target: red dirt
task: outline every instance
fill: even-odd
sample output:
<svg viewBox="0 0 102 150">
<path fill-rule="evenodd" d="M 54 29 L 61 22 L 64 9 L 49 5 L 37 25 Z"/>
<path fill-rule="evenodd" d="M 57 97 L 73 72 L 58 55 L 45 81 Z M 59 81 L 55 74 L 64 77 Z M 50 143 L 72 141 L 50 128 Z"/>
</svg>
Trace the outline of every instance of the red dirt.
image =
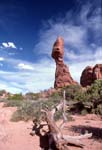
<svg viewBox="0 0 102 150">
<path fill-rule="evenodd" d="M 40 150 L 39 141 L 39 137 L 35 136 L 31 136 L 29 133 L 31 132 L 32 125 L 32 121 L 26 122 L 21 121 L 17 122 L 11 122 L 10 119 L 12 115 L 13 112 L 16 111 L 16 108 L 12 107 L 3 107 L 3 103 L 0 103 L 0 150 L 19 150 L 17 149 L 26 150 Z M 100 116 L 92 115 L 80 116 L 76 115 L 71 117 L 75 118 L 74 119 L 74 121 L 69 121 L 71 122 L 66 123 L 65 128 L 63 132 L 66 134 L 73 135 L 79 135 L 79 132 L 82 133 L 86 130 L 91 132 L 93 133 L 93 137 L 90 139 L 84 139 L 83 142 L 86 145 L 83 150 L 102 150 L 102 119 Z M 71 147 L 70 145 L 70 150 L 81 150 L 81 148 Z"/>
</svg>

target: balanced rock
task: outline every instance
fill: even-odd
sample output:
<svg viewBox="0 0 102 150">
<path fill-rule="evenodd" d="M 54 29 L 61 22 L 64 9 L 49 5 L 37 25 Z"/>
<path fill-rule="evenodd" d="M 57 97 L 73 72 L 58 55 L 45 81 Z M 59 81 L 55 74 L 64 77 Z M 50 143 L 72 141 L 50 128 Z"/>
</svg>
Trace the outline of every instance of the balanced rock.
<svg viewBox="0 0 102 150">
<path fill-rule="evenodd" d="M 97 64 L 93 67 L 89 66 L 84 69 L 81 76 L 80 80 L 80 84 L 84 87 L 89 86 L 96 80 L 102 79 L 102 64 Z"/>
<path fill-rule="evenodd" d="M 56 41 L 53 46 L 52 54 L 52 58 L 55 60 L 56 64 L 56 68 L 55 79 L 54 88 L 56 88 L 56 89 L 64 87 L 71 84 L 77 84 L 77 82 L 73 80 L 73 79 L 70 74 L 69 69 L 64 63 L 64 41 L 62 37 L 58 37 Z"/>
</svg>

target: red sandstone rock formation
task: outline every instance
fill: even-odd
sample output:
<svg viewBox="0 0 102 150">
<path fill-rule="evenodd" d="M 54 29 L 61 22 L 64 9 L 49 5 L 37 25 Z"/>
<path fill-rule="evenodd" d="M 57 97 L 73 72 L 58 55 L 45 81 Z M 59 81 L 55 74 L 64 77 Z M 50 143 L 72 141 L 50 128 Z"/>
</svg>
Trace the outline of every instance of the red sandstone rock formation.
<svg viewBox="0 0 102 150">
<path fill-rule="evenodd" d="M 81 77 L 80 82 L 83 87 L 85 87 L 92 84 L 93 80 L 92 77 L 93 71 L 93 67 L 89 66 L 87 66 L 83 71 Z"/>
<path fill-rule="evenodd" d="M 93 80 L 102 79 L 102 64 L 96 64 L 93 69 Z"/>
<path fill-rule="evenodd" d="M 84 69 L 81 76 L 80 82 L 83 87 L 89 86 L 96 80 L 102 79 L 102 64 L 97 64 L 93 67 L 89 66 Z"/>
<path fill-rule="evenodd" d="M 56 41 L 53 46 L 52 54 L 52 58 L 55 59 L 56 65 L 55 81 L 54 86 L 56 89 L 59 88 L 64 87 L 71 84 L 76 84 L 78 83 L 74 81 L 70 74 L 69 69 L 64 63 L 64 41 L 62 37 L 58 37 Z"/>
</svg>

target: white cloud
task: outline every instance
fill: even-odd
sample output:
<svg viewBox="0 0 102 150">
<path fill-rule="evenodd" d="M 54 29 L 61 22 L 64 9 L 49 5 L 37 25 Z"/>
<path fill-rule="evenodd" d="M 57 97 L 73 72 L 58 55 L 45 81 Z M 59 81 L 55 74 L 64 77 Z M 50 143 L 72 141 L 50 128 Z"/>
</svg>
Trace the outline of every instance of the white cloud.
<svg viewBox="0 0 102 150">
<path fill-rule="evenodd" d="M 21 93 L 22 91 L 22 89 L 11 86 L 7 83 L 8 82 L 2 81 L 0 79 L 0 90 L 3 90 L 4 89 L 8 91 L 8 92 L 15 93 Z"/>
<path fill-rule="evenodd" d="M 93 61 L 98 59 L 99 60 L 100 59 L 101 61 L 102 55 L 102 47 L 100 46 L 98 47 L 97 48 L 96 46 L 95 51 L 90 51 L 92 50 L 88 51 L 87 52 L 87 53 L 78 54 L 70 50 L 71 51 L 68 51 L 66 50 L 65 58 L 69 60 L 70 62 L 74 63 L 75 61 L 78 62 L 76 61 L 81 62 L 90 60 Z"/>
<path fill-rule="evenodd" d="M 33 66 L 27 64 L 19 63 L 17 67 L 20 69 L 29 70 L 34 70 Z"/>
<path fill-rule="evenodd" d="M 39 52 L 39 54 L 45 54 L 49 56 L 51 55 L 51 52 L 53 44 L 58 36 L 62 36 L 64 38 L 65 42 L 65 48 L 69 53 L 74 54 L 74 53 L 78 55 L 78 54 L 80 55 L 88 53 L 95 50 L 101 45 L 102 45 L 102 32 L 101 27 L 102 25 L 100 5 L 98 6 L 100 7 L 95 7 L 95 9 L 92 9 L 93 5 L 94 4 L 89 4 L 87 5 L 82 7 L 81 11 L 79 12 L 74 12 L 74 16 L 72 13 L 73 12 L 68 12 L 64 17 L 54 21 L 54 20 L 51 19 L 47 22 L 46 20 L 45 27 L 40 31 L 39 36 L 39 42 L 35 45 L 34 50 L 34 52 Z M 91 46 L 91 42 L 92 44 L 93 42 L 96 47 L 93 47 L 93 43 Z M 47 29 L 46 27 L 47 25 Z"/>
<path fill-rule="evenodd" d="M 16 49 L 17 48 L 13 42 L 3 42 L 2 44 L 3 48 L 12 48 Z"/>
<path fill-rule="evenodd" d="M 0 82 L 1 83 L 4 85 L 2 86 L 1 87 L 2 90 L 5 84 L 5 89 L 9 91 L 10 92 L 16 93 L 17 92 L 23 92 L 21 93 L 30 92 L 39 92 L 41 90 L 47 89 L 51 87 L 53 87 L 55 67 L 55 64 L 52 63 L 46 59 L 43 60 L 36 64 L 32 64 L 35 69 L 34 70 L 30 70 L 24 69 L 26 70 L 20 70 L 15 72 L 14 70 L 14 72 L 0 71 L 0 79 L 1 77 L 3 82 L 4 83 Z M 17 62 L 17 60 L 13 60 L 12 59 L 12 65 L 14 65 L 14 67 Z M 14 64 L 13 62 L 14 61 Z"/>
<path fill-rule="evenodd" d="M 15 44 L 12 42 L 8 42 L 8 46 L 12 48 L 16 48 Z"/>
<path fill-rule="evenodd" d="M 2 57 L 0 57 L 0 61 L 4 61 L 5 59 Z"/>
<path fill-rule="evenodd" d="M 3 47 L 8 48 L 9 47 L 8 43 L 3 42 L 3 44 L 2 42 Z"/>
</svg>

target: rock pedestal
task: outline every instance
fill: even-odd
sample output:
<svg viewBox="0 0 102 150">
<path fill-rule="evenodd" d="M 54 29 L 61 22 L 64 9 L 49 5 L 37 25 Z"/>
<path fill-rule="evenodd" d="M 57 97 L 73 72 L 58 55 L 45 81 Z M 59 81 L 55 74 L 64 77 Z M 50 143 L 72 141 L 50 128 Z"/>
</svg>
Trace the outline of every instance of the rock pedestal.
<svg viewBox="0 0 102 150">
<path fill-rule="evenodd" d="M 52 58 L 55 60 L 56 64 L 56 68 L 55 79 L 54 88 L 56 88 L 56 89 L 64 87 L 71 84 L 77 84 L 77 82 L 73 80 L 73 79 L 70 74 L 69 69 L 64 63 L 64 41 L 62 37 L 58 37 L 56 41 L 53 46 L 52 54 Z"/>
</svg>

